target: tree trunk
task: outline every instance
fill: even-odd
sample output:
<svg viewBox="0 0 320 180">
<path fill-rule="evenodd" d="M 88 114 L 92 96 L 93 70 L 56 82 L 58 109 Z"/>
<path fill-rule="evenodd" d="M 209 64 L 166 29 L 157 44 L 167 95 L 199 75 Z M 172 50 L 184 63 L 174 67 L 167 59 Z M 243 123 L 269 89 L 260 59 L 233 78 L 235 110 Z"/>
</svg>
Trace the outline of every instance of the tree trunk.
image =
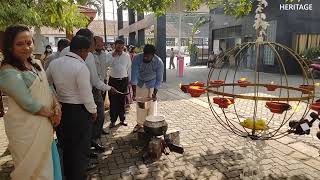
<svg viewBox="0 0 320 180">
<path fill-rule="evenodd" d="M 70 42 L 73 37 L 73 32 L 67 31 L 66 32 L 66 38 L 70 40 Z"/>
<path fill-rule="evenodd" d="M 0 31 L 0 53 L 3 46 L 4 31 L 3 33 L 3 31 Z M 0 63 L 1 61 L 1 56 L 0 58 Z"/>
<path fill-rule="evenodd" d="M 1 63 L 3 59 L 1 58 L 3 58 L 2 55 L 1 50 L 3 46 L 3 38 L 4 32 L 0 31 L 0 65 L 1 67 Z M 0 117 L 3 117 L 4 113 L 4 109 L 2 96 L 2 92 L 0 90 Z"/>
</svg>

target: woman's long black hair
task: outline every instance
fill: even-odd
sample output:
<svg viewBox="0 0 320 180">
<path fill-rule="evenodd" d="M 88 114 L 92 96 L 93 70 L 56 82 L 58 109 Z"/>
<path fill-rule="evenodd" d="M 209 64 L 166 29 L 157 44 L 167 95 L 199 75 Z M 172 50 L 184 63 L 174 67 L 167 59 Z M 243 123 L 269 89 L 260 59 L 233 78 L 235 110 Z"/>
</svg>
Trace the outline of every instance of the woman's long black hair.
<svg viewBox="0 0 320 180">
<path fill-rule="evenodd" d="M 4 58 L 3 62 L 2 60 L 2 65 L 8 64 L 22 71 L 24 71 L 28 70 L 26 66 L 17 58 L 13 55 L 12 50 L 14 41 L 17 35 L 22 32 L 28 31 L 30 32 L 29 28 L 27 26 L 21 25 L 14 25 L 7 27 L 4 34 L 3 44 L 3 48 L 2 50 Z M 32 58 L 30 57 L 29 56 L 28 60 L 33 67 L 40 71 L 41 71 L 41 67 L 37 64 L 32 62 Z"/>
</svg>

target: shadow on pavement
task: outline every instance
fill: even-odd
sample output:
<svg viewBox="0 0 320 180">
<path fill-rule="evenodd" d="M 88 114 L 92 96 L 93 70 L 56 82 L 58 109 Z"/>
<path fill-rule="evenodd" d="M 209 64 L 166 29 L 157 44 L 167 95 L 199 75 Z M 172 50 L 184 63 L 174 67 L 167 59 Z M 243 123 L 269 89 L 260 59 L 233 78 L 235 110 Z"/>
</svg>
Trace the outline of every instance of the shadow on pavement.
<svg viewBox="0 0 320 180">
<path fill-rule="evenodd" d="M 13 164 L 12 160 L 9 160 L 5 162 L 6 163 L 1 164 L 0 169 L 0 179 L 3 180 L 9 180 L 10 178 L 10 174 L 13 170 L 14 166 L 13 168 Z"/>
</svg>

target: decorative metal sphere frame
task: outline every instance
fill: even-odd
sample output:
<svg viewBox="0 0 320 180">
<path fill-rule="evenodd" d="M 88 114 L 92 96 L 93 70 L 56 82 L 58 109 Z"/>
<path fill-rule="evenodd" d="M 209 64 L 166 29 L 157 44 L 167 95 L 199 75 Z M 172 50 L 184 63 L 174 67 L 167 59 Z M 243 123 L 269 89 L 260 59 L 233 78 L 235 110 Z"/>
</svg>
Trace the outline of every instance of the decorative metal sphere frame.
<svg viewBox="0 0 320 180">
<path fill-rule="evenodd" d="M 191 97 L 198 97 L 203 93 L 207 92 L 208 101 L 214 117 L 224 128 L 239 136 L 248 137 L 254 140 L 262 140 L 277 139 L 292 133 L 299 135 L 309 134 L 313 123 L 317 120 L 320 120 L 319 116 L 320 112 L 320 100 L 314 103 L 315 85 L 313 77 L 308 78 L 308 64 L 302 57 L 293 50 L 286 46 L 275 42 L 265 41 L 266 31 L 269 24 L 266 20 L 266 15 L 262 12 L 268 5 L 267 0 L 259 0 L 256 11 L 254 26 L 257 32 L 257 37 L 255 42 L 248 42 L 238 45 L 219 56 L 217 60 L 211 68 L 208 75 L 207 84 L 200 82 L 195 82 L 188 85 L 180 85 L 181 90 L 186 93 L 190 93 Z M 273 81 L 267 82 L 263 77 L 263 73 L 260 68 L 264 66 L 265 55 L 271 55 L 269 59 L 273 59 L 278 70 L 279 75 L 275 77 L 276 85 Z M 296 76 L 302 80 L 301 85 L 291 81 L 286 69 L 286 63 L 295 63 L 298 68 L 296 72 L 301 72 L 301 76 Z M 246 54 L 256 55 L 250 59 L 255 60 L 250 69 L 253 69 L 248 80 L 240 75 L 245 72 L 239 70 L 240 65 L 247 62 Z M 310 113 L 311 121 L 304 118 L 309 114 L 310 108 L 318 113 Z M 226 62 L 233 62 L 230 60 L 234 60 L 234 70 L 231 64 L 225 69 Z M 244 104 L 243 103 L 247 104 L 239 109 L 235 106 Z M 316 134 L 320 140 L 320 131 Z M 301 106 L 303 111 L 296 110 Z M 285 62 L 282 57 L 288 58 Z M 251 102 L 252 106 L 247 107 Z M 244 88 L 245 92 L 241 92 Z M 251 92 L 247 92 L 248 88 Z M 251 53 L 246 52 L 251 51 Z"/>
<path fill-rule="evenodd" d="M 310 110 L 309 106 L 314 100 L 314 93 L 315 89 L 313 77 L 309 78 L 306 68 L 308 65 L 304 59 L 292 49 L 278 43 L 265 41 L 247 42 L 237 46 L 227 51 L 223 56 L 218 58 L 214 66 L 212 66 L 208 75 L 206 90 L 209 104 L 214 117 L 224 128 L 239 136 L 245 137 L 249 137 L 254 140 L 260 140 L 277 139 L 285 136 L 289 134 L 288 122 L 296 115 L 296 111 L 292 109 L 291 103 L 297 103 L 297 107 L 304 103 L 303 115 L 298 115 L 302 120 L 307 116 Z M 271 83 L 266 83 L 263 77 L 263 72 L 259 69 L 263 63 L 262 51 L 268 47 L 274 55 L 275 62 L 278 66 L 278 71 L 280 75 L 277 84 Z M 292 61 L 296 63 L 300 68 L 302 83 L 300 86 L 296 87 L 290 82 L 284 62 L 281 56 L 284 54 L 291 57 Z M 250 49 L 255 49 L 255 63 L 250 81 L 240 77 L 240 80 L 237 79 L 242 72 L 239 71 L 239 64 L 244 63 L 246 59 L 245 54 Z M 253 113 L 248 121 L 250 121 L 247 127 L 243 126 L 244 120 L 249 116 L 243 116 L 238 110 L 236 106 L 239 100 L 251 101 Z M 234 67 L 223 68 L 225 62 L 229 62 L 232 56 L 237 63 Z M 270 114 L 270 117 L 258 115 L 258 111 L 261 112 L 261 108 L 269 108 L 264 110 Z M 237 93 L 242 89 L 254 89 L 249 93 Z M 260 102 L 266 102 L 266 106 L 262 107 Z M 258 123 L 264 124 L 264 127 L 258 127 Z M 276 121 L 276 125 L 271 124 Z M 262 122 L 261 118 L 266 119 Z"/>
</svg>

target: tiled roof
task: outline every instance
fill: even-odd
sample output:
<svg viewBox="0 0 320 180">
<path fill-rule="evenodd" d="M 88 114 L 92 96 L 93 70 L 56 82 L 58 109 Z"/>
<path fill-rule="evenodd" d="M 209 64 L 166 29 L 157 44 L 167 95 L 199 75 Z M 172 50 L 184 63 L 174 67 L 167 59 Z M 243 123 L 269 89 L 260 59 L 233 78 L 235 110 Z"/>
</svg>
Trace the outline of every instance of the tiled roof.
<svg viewBox="0 0 320 180">
<path fill-rule="evenodd" d="M 78 10 L 82 13 L 97 13 L 97 10 L 89 7 L 83 6 L 78 6 Z"/>
<path fill-rule="evenodd" d="M 103 20 L 94 20 L 89 24 L 88 28 L 93 31 L 94 34 L 99 36 L 103 36 L 104 35 Z M 117 22 L 108 20 L 107 22 L 106 20 L 106 25 L 107 35 L 110 36 L 116 35 L 117 37 Z M 65 31 L 59 31 L 58 29 L 54 29 L 47 27 L 42 27 L 41 30 L 41 34 L 46 35 L 65 35 Z M 124 27 L 126 23 L 127 24 L 128 23 L 124 22 Z M 77 30 L 73 31 L 76 32 Z M 114 31 L 115 29 L 115 33 Z"/>
<path fill-rule="evenodd" d="M 103 36 L 104 34 L 103 20 L 94 20 L 89 24 L 88 28 L 93 31 L 95 35 Z M 117 35 L 117 29 L 118 31 L 117 22 L 115 21 L 106 21 L 106 25 L 107 35 L 111 36 L 116 35 Z"/>
</svg>

